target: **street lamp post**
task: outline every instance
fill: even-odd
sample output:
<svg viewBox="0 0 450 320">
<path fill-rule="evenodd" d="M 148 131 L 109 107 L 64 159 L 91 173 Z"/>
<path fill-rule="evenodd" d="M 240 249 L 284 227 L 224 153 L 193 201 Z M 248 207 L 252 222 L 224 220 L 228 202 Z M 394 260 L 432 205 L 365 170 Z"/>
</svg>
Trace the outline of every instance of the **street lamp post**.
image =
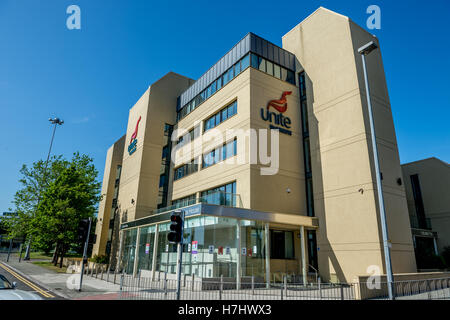
<svg viewBox="0 0 450 320">
<path fill-rule="evenodd" d="M 372 41 L 357 50 L 360 55 L 361 54 L 364 73 L 366 91 L 369 119 L 374 160 L 379 206 L 384 250 L 388 288 L 389 299 L 394 300 L 393 289 L 393 278 L 391 261 L 390 250 L 390 244 L 388 238 L 388 234 L 384 202 L 379 164 L 378 151 L 376 141 L 372 108 L 370 96 L 370 91 L 365 57 L 378 47 L 374 41 Z"/>
<path fill-rule="evenodd" d="M 43 173 L 42 183 L 40 186 L 38 201 L 37 203 L 36 210 L 39 205 L 41 198 L 42 188 L 45 183 L 46 177 L 46 173 L 49 160 L 50 156 L 56 129 L 57 125 L 61 125 L 64 124 L 64 121 L 58 118 L 54 118 L 54 119 L 50 118 L 49 121 L 54 125 L 49 149 L 48 154 Z M 30 248 L 32 239 L 31 235 L 27 245 L 24 260 L 30 260 Z"/>
</svg>

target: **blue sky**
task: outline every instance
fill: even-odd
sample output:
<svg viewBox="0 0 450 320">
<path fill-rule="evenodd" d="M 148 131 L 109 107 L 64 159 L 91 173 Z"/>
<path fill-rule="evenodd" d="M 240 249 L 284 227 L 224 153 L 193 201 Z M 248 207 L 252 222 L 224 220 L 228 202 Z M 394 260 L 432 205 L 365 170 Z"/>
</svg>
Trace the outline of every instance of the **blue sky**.
<svg viewBox="0 0 450 320">
<path fill-rule="evenodd" d="M 65 120 L 65 124 L 57 129 L 53 152 L 69 157 L 75 150 L 92 156 L 102 178 L 107 148 L 125 132 L 129 110 L 150 84 L 171 70 L 196 79 L 248 32 L 251 31 L 281 46 L 281 37 L 320 6 L 339 12 L 366 28 L 366 7 L 376 3 L 381 9 L 381 30 L 371 30 L 380 39 L 399 148 L 402 163 L 434 156 L 448 162 L 450 158 L 450 89 L 449 30 L 450 2 L 446 0 L 434 1 L 357 1 L 353 0 L 317 1 L 309 0 L 295 1 L 153 1 L 49 0 L 45 1 L 25 0 L 0 0 L 0 166 L 1 170 L 0 195 L 0 212 L 7 210 L 18 186 L 19 170 L 21 166 L 46 157 L 51 133 L 48 117 L 57 116 Z M 81 9 L 81 30 L 67 30 L 66 25 L 66 7 L 76 3 Z"/>
</svg>

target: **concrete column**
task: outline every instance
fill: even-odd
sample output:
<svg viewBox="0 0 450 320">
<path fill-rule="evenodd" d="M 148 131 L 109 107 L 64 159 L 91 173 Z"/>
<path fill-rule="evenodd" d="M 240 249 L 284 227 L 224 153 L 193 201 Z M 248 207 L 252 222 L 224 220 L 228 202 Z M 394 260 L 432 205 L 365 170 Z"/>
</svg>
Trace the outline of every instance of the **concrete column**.
<svg viewBox="0 0 450 320">
<path fill-rule="evenodd" d="M 237 238 L 237 257 L 236 280 L 236 285 L 237 285 L 236 289 L 240 290 L 241 284 L 241 239 L 240 224 L 240 220 L 237 220 L 236 238 Z"/>
<path fill-rule="evenodd" d="M 137 231 L 136 241 L 135 256 L 133 270 L 133 277 L 136 277 L 138 271 L 139 255 L 140 236 L 141 229 L 138 226 Z"/>
<path fill-rule="evenodd" d="M 119 231 L 120 234 L 119 239 L 120 237 L 119 243 L 119 247 L 117 260 L 116 267 L 117 270 L 120 271 L 121 263 L 122 254 L 123 242 L 123 237 L 124 231 Z"/>
<path fill-rule="evenodd" d="M 157 253 L 159 234 L 159 225 L 157 224 L 155 229 L 154 242 L 153 250 L 152 265 L 152 269 L 151 278 L 153 282 L 155 280 L 155 276 L 157 259 Z"/>
<path fill-rule="evenodd" d="M 304 226 L 300 226 L 301 248 L 301 254 L 302 270 L 303 282 L 306 286 L 307 282 L 308 262 L 306 249 L 307 251 L 307 233 Z"/>
<path fill-rule="evenodd" d="M 266 288 L 270 288 L 270 244 L 269 235 L 270 237 L 269 229 L 269 225 L 267 222 L 265 225 L 265 256 L 266 276 Z"/>
</svg>

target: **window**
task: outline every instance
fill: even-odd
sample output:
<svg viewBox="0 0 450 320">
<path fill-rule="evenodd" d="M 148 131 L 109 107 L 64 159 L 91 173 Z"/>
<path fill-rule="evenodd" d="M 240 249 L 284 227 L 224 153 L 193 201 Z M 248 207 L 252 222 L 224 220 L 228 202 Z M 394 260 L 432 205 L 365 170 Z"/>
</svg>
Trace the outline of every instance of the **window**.
<svg viewBox="0 0 450 320">
<path fill-rule="evenodd" d="M 266 60 L 260 57 L 258 57 L 258 69 L 263 72 L 266 72 Z"/>
<path fill-rule="evenodd" d="M 246 55 L 232 66 L 225 72 L 214 81 L 204 90 L 195 97 L 187 104 L 180 109 L 177 114 L 177 121 L 179 121 L 191 112 L 202 103 L 210 97 L 243 71 L 250 65 L 250 54 Z M 258 56 L 254 55 L 256 61 L 254 67 L 258 69 Z M 179 98 L 178 96 L 177 104 L 179 104 Z"/>
<path fill-rule="evenodd" d="M 201 192 L 201 201 L 206 203 L 213 204 L 231 206 L 236 206 L 236 181 L 228 184 L 217 187 Z"/>
<path fill-rule="evenodd" d="M 180 199 L 174 200 L 172 201 L 172 205 L 180 207 L 189 206 L 187 205 L 195 204 L 196 196 L 196 194 L 192 194 L 192 195 Z"/>
<path fill-rule="evenodd" d="M 251 54 L 251 66 L 256 69 L 259 69 L 259 61 L 258 56 L 254 55 L 256 54 Z"/>
<path fill-rule="evenodd" d="M 273 76 L 274 74 L 273 68 L 274 64 L 272 62 L 268 61 L 266 63 L 266 69 L 267 69 L 266 71 L 268 74 Z"/>
<path fill-rule="evenodd" d="M 190 162 L 179 167 L 174 170 L 174 181 L 178 180 L 182 178 L 198 171 L 198 165 L 195 160 L 191 160 Z"/>
<path fill-rule="evenodd" d="M 281 67 L 279 65 L 275 64 L 274 65 L 274 77 L 279 78 L 277 79 L 281 79 Z"/>
<path fill-rule="evenodd" d="M 295 256 L 294 251 L 294 235 L 292 231 L 270 230 L 270 243 L 271 259 L 294 259 Z"/>
<path fill-rule="evenodd" d="M 237 153 L 237 141 L 236 139 L 234 140 L 214 149 L 203 155 L 202 168 L 206 168 L 213 165 L 225 160 L 236 155 Z"/>
<path fill-rule="evenodd" d="M 295 79 L 294 72 L 290 71 L 292 70 L 287 70 L 287 74 L 286 81 L 290 83 L 295 85 Z"/>
<path fill-rule="evenodd" d="M 250 61 L 250 55 L 246 55 L 243 59 L 242 57 L 241 64 L 241 71 L 245 70 L 249 65 Z"/>
<path fill-rule="evenodd" d="M 309 230 L 307 231 L 308 243 L 308 252 L 309 270 L 310 272 L 314 272 L 318 270 L 317 246 L 316 231 L 314 230 Z"/>
<path fill-rule="evenodd" d="M 223 109 L 206 120 L 205 121 L 205 128 L 204 130 L 205 132 L 217 126 L 224 121 L 231 117 L 237 113 L 237 101 L 235 101 Z"/>
<path fill-rule="evenodd" d="M 241 71 L 241 65 L 239 60 L 235 65 L 234 72 L 236 77 Z"/>
</svg>

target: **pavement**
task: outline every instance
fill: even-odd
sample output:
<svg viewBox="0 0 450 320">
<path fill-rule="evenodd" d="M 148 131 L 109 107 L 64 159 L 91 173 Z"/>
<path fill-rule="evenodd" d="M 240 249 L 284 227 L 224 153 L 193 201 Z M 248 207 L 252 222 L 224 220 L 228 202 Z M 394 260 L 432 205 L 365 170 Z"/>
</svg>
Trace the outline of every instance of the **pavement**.
<svg viewBox="0 0 450 320">
<path fill-rule="evenodd" d="M 18 257 L 11 255 L 8 263 L 7 261 L 7 254 L 0 254 L 0 273 L 7 277 L 10 282 L 16 281 L 18 290 L 32 291 L 39 295 L 44 299 L 49 300 L 65 299 L 76 300 L 118 300 L 120 285 L 108 282 L 85 275 L 82 282 L 82 292 L 78 291 L 80 274 L 59 273 L 34 264 L 30 261 L 23 261 L 19 262 Z"/>
</svg>

